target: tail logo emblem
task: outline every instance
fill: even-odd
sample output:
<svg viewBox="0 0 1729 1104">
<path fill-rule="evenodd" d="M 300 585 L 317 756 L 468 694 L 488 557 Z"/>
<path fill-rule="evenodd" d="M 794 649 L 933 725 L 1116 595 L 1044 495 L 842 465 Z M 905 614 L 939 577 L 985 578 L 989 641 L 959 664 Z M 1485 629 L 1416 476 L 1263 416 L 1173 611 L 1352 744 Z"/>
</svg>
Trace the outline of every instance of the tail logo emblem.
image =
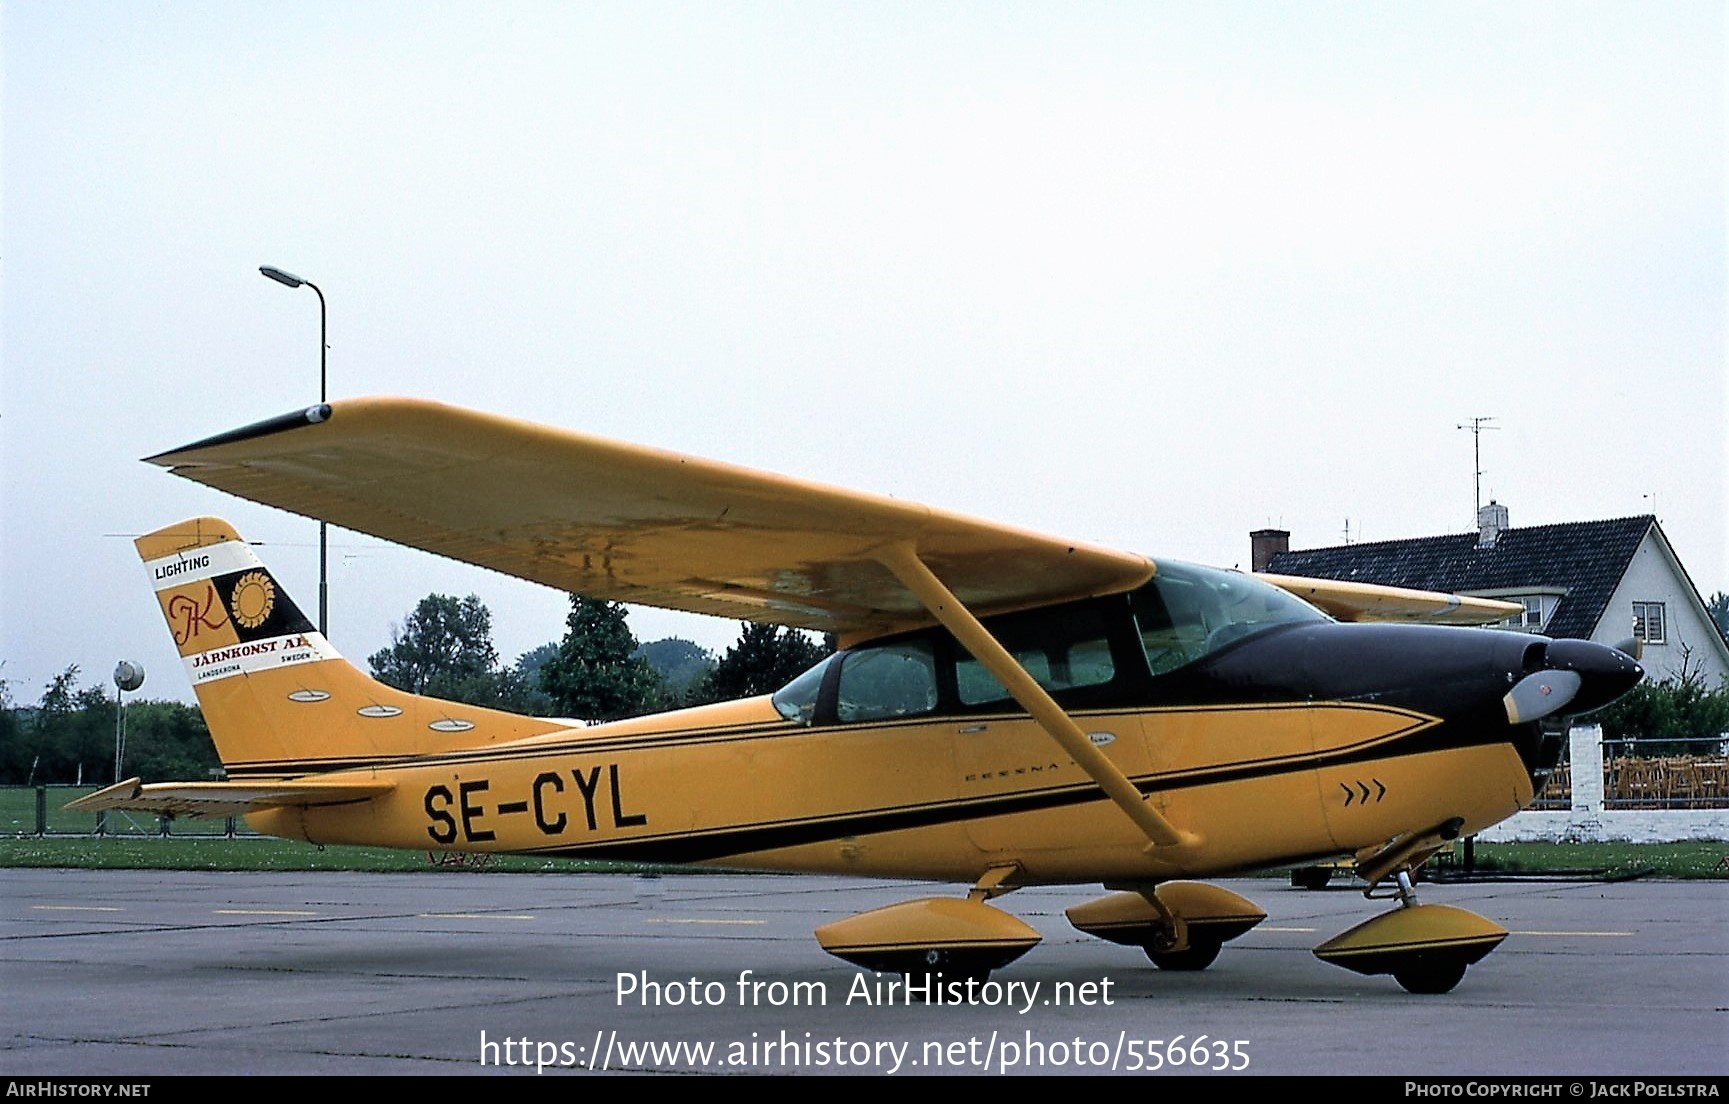
<svg viewBox="0 0 1729 1104">
<path fill-rule="evenodd" d="M 196 600 L 184 595 L 177 595 L 170 599 L 166 610 L 177 645 L 184 645 L 199 634 L 202 628 L 217 630 L 227 623 L 218 610 L 217 619 L 211 620 L 212 609 L 217 606 L 215 586 L 208 584 L 202 606 Z"/>
<path fill-rule="evenodd" d="M 251 571 L 237 579 L 230 601 L 233 618 L 241 626 L 248 629 L 255 629 L 264 623 L 273 610 L 276 598 L 275 586 L 269 576 L 261 571 Z"/>
</svg>

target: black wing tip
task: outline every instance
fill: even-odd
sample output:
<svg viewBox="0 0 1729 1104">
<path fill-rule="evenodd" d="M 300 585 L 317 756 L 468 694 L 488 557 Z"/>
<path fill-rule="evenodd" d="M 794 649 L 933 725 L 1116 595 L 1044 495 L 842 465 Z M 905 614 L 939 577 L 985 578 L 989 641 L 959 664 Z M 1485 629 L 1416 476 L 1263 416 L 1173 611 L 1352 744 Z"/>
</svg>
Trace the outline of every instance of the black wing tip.
<svg viewBox="0 0 1729 1104">
<path fill-rule="evenodd" d="M 163 466 L 171 466 L 175 457 L 188 452 L 262 437 L 328 421 L 332 415 L 332 406 L 328 403 L 320 403 L 288 413 L 259 421 L 144 458 L 145 462 L 157 463 Z"/>
</svg>

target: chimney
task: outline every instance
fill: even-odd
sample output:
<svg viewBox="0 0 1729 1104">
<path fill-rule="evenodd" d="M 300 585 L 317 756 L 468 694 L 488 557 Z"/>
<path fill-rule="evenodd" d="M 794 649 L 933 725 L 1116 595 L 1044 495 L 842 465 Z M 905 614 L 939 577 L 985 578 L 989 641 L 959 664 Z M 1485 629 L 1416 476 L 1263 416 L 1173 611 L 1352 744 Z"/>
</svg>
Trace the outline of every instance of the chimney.
<svg viewBox="0 0 1729 1104">
<path fill-rule="evenodd" d="M 1509 528 L 1509 513 L 1507 507 L 1492 500 L 1489 504 L 1479 509 L 1477 519 L 1479 531 L 1479 540 L 1476 547 L 1480 549 L 1495 547 L 1501 532 Z"/>
<path fill-rule="evenodd" d="M 1274 555 L 1289 551 L 1290 532 L 1276 529 L 1264 529 L 1251 532 L 1251 569 L 1255 572 L 1265 571 L 1268 564 Z"/>
</svg>

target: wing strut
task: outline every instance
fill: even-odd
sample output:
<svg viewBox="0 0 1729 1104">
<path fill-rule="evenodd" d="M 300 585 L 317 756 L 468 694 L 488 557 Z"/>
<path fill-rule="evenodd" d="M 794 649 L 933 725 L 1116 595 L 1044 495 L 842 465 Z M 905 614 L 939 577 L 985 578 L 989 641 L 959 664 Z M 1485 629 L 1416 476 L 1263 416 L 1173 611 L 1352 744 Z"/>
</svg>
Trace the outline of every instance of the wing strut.
<svg viewBox="0 0 1729 1104">
<path fill-rule="evenodd" d="M 1007 689 L 1010 694 L 1130 818 L 1155 846 L 1182 846 L 1199 842 L 1193 834 L 1181 832 L 1152 807 L 1126 775 L 1096 746 L 1056 702 L 934 574 L 909 544 L 897 544 L 879 550 L 877 559 L 901 581 L 945 628 Z"/>
</svg>

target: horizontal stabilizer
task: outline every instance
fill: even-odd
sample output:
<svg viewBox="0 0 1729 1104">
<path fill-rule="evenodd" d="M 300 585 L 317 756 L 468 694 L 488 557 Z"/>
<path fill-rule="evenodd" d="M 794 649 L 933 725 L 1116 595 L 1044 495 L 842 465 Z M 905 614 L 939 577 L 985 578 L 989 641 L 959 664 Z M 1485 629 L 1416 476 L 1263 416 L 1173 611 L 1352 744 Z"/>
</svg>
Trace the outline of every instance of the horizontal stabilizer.
<svg viewBox="0 0 1729 1104">
<path fill-rule="evenodd" d="M 1505 620 L 1525 610 L 1521 603 L 1357 582 L 1257 573 L 1257 578 L 1292 593 L 1341 621 L 1394 621 L 1460 625 L 1482 625 Z"/>
<path fill-rule="evenodd" d="M 394 782 L 309 782 L 291 781 L 268 783 L 222 782 L 185 782 L 144 784 L 134 777 L 66 804 L 65 810 L 77 812 L 134 811 L 178 817 L 203 818 L 237 816 L 273 808 L 347 804 L 367 800 L 394 790 Z"/>
</svg>

